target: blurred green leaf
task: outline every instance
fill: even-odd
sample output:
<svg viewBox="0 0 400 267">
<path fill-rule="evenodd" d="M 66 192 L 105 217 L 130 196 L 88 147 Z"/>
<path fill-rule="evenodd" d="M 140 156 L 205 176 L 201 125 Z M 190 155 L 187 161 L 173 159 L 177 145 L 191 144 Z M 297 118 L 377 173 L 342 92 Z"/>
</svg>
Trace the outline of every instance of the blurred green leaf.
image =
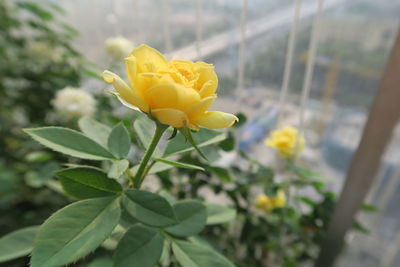
<svg viewBox="0 0 400 267">
<path fill-rule="evenodd" d="M 219 143 L 219 146 L 225 151 L 232 151 L 235 147 L 235 139 L 232 132 L 230 131 L 228 134 L 227 138 Z"/>
<path fill-rule="evenodd" d="M 80 133 L 76 131 L 67 128 L 57 127 L 44 127 L 42 128 L 37 128 L 25 129 L 24 131 L 30 135 L 33 139 L 45 146 L 54 150 L 71 156 L 80 158 L 84 159 L 99 160 L 109 160 L 115 157 L 103 147 L 91 139 Z"/>
<path fill-rule="evenodd" d="M 236 217 L 236 210 L 232 208 L 225 206 L 220 205 L 211 203 L 205 203 L 207 212 L 207 225 L 218 224 L 220 224 L 228 222 L 232 220 Z"/>
<path fill-rule="evenodd" d="M 217 178 L 226 183 L 232 183 L 233 181 L 231 174 L 228 169 L 222 167 L 212 166 L 207 166 L 206 169 L 207 172 L 209 172 L 217 177 Z"/>
<path fill-rule="evenodd" d="M 113 257 L 114 261 L 115 267 L 153 267 L 159 260 L 161 256 L 163 248 L 164 238 L 158 230 L 140 224 L 136 224 L 129 229 L 119 243 Z"/>
<path fill-rule="evenodd" d="M 36 236 L 40 226 L 30 226 L 32 227 L 23 228 L 10 233 L 0 238 L 0 262 L 3 262 L 25 256 L 31 253 L 33 246 L 33 242 Z"/>
<path fill-rule="evenodd" d="M 37 4 L 33 3 L 34 2 L 22 1 L 24 2 L 19 2 L 16 4 L 20 7 L 25 9 L 29 11 L 44 21 L 49 21 L 53 20 L 53 15 L 48 11 L 44 9 Z"/>
<path fill-rule="evenodd" d="M 206 208 L 201 202 L 193 200 L 183 200 L 185 201 L 180 201 L 174 204 L 173 207 L 178 220 L 178 224 L 172 226 L 165 229 L 168 233 L 181 237 L 184 237 L 198 234 L 202 230 L 206 224 L 207 217 Z"/>
<path fill-rule="evenodd" d="M 375 212 L 379 211 L 378 207 L 377 207 L 374 205 L 365 203 L 361 206 L 361 210 L 364 212 Z"/>
<path fill-rule="evenodd" d="M 65 169 L 60 171 L 56 174 L 61 183 L 64 190 L 67 194 L 75 198 L 79 199 L 94 198 L 98 197 L 111 196 L 122 192 L 122 188 L 120 184 L 116 181 L 107 177 L 106 173 L 96 168 L 86 167 L 76 167 Z"/>
<path fill-rule="evenodd" d="M 67 206 L 53 214 L 40 228 L 39 232 L 36 238 L 32 254 L 30 266 L 35 267 L 50 267 L 66 265 L 75 261 L 87 255 L 95 249 L 109 236 L 116 225 L 118 224 L 120 215 L 119 198 L 98 198 L 79 201 Z"/>
</svg>

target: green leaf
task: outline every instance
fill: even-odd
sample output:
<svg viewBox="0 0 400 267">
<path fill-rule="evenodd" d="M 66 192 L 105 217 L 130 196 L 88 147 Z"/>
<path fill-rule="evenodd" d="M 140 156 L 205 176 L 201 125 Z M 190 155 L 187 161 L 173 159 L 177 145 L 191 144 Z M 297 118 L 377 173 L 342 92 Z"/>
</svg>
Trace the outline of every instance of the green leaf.
<svg viewBox="0 0 400 267">
<path fill-rule="evenodd" d="M 141 115 L 142 116 L 138 116 L 133 125 L 135 131 L 139 139 L 144 148 L 148 147 L 150 143 L 156 127 L 154 123 L 145 116 Z"/>
<path fill-rule="evenodd" d="M 108 136 L 109 136 L 111 132 L 111 128 L 110 127 L 99 122 L 89 117 L 83 117 L 78 121 L 79 127 L 84 134 L 88 137 L 100 144 L 106 148 L 107 148 Z"/>
<path fill-rule="evenodd" d="M 224 140 L 219 143 L 219 146 L 223 149 L 221 150 L 228 151 L 232 151 L 235 147 L 235 140 L 234 136 L 232 132 L 228 132 L 228 137 Z"/>
<path fill-rule="evenodd" d="M 231 175 L 228 169 L 220 167 L 214 166 L 210 166 L 206 167 L 206 170 L 212 174 L 216 176 L 215 177 L 226 183 L 232 183 L 233 181 L 231 177 Z"/>
<path fill-rule="evenodd" d="M 207 211 L 207 223 L 208 225 L 225 223 L 230 221 L 234 219 L 236 216 L 236 210 L 232 208 L 225 206 L 215 204 L 211 203 L 205 203 Z"/>
<path fill-rule="evenodd" d="M 206 160 L 208 160 L 207 158 L 199 148 L 197 144 L 194 140 L 190 129 L 186 127 L 182 127 L 184 128 L 179 128 L 180 133 L 181 133 L 184 137 L 185 135 L 186 141 L 188 141 L 193 148 L 198 152 L 200 156 Z"/>
<path fill-rule="evenodd" d="M 175 197 L 170 193 L 166 190 L 164 189 L 162 189 L 158 194 L 164 198 L 172 205 L 174 205 L 177 201 Z"/>
<path fill-rule="evenodd" d="M 199 166 L 194 165 L 180 162 L 168 160 L 161 158 L 156 158 L 155 161 L 161 162 L 166 164 L 180 168 L 191 169 L 199 170 L 204 171 L 204 168 Z"/>
<path fill-rule="evenodd" d="M 167 200 L 160 196 L 156 194 L 150 192 L 132 189 L 125 192 L 123 204 L 128 213 L 136 219 L 141 222 L 148 225 L 158 227 L 164 227 L 172 225 L 177 223 L 176 217 L 174 211 L 172 207 Z"/>
<path fill-rule="evenodd" d="M 369 229 L 365 227 L 365 226 L 360 223 L 356 221 L 356 222 L 353 223 L 352 228 L 357 231 L 364 234 L 368 234 L 370 233 Z"/>
<path fill-rule="evenodd" d="M 108 177 L 112 178 L 117 179 L 124 173 L 129 166 L 129 161 L 125 159 L 121 160 L 119 160 L 113 161 L 110 169 L 108 172 Z"/>
<path fill-rule="evenodd" d="M 111 233 L 118 223 L 120 215 L 119 198 L 108 198 L 98 198 L 79 201 L 69 205 L 60 210 L 55 213 L 48 219 L 44 223 L 40 228 L 39 232 L 35 240 L 31 260 L 31 267 L 50 267 L 66 265 L 75 261 L 87 255 L 99 246 Z"/>
<path fill-rule="evenodd" d="M 218 132 L 204 128 L 194 134 L 193 135 L 193 141 L 196 143 L 197 147 L 202 147 L 222 141 L 226 138 L 226 134 L 222 132 Z M 174 154 L 187 152 L 195 149 L 190 143 L 186 141 L 185 137 L 181 134 L 179 134 L 169 142 L 165 150 L 163 157 L 166 157 Z"/>
<path fill-rule="evenodd" d="M 296 198 L 300 201 L 312 207 L 317 206 L 318 204 L 318 203 L 311 199 L 311 198 L 303 196 L 299 196 L 301 197 Z"/>
<path fill-rule="evenodd" d="M 171 165 L 160 162 L 156 162 L 152 167 L 148 173 L 149 174 L 153 174 L 167 170 L 173 168 L 173 166 Z M 139 165 L 136 165 L 132 167 L 131 170 L 133 173 L 136 173 L 139 167 Z"/>
<path fill-rule="evenodd" d="M 131 143 L 129 133 L 125 126 L 124 126 L 122 122 L 120 122 L 113 128 L 108 138 L 108 147 L 110 152 L 116 157 L 121 159 L 127 156 L 129 152 Z"/>
<path fill-rule="evenodd" d="M 234 267 L 234 265 L 228 260 L 226 258 L 209 247 L 184 241 L 179 241 L 175 240 L 172 244 L 173 251 L 176 258 L 180 264 L 184 267 L 226 267 Z"/>
<path fill-rule="evenodd" d="M 361 210 L 364 212 L 375 212 L 379 211 L 378 207 L 375 207 L 377 206 L 370 204 L 365 204 L 367 203 L 363 204 L 361 207 Z"/>
<path fill-rule="evenodd" d="M 97 160 L 109 160 L 115 158 L 112 154 L 99 144 L 91 139 L 80 133 L 76 131 L 67 128 L 57 127 L 42 127 L 44 128 L 25 129 L 24 131 L 29 134 L 32 138 L 40 143 L 45 146 L 56 151 L 75 157 L 84 159 Z"/>
<path fill-rule="evenodd" d="M 102 258 L 97 258 L 95 259 L 86 266 L 88 267 L 113 267 L 113 262 L 111 258 L 105 257 L 100 257 Z"/>
<path fill-rule="evenodd" d="M 53 15 L 48 11 L 44 9 L 38 5 L 34 3 L 30 2 L 24 2 L 26 1 L 17 3 L 18 6 L 25 9 L 29 11 L 33 14 L 37 16 L 39 18 L 44 21 L 49 21 L 53 20 Z"/>
<path fill-rule="evenodd" d="M 3 262 L 25 256 L 31 253 L 33 245 L 34 239 L 39 229 L 39 226 L 30 226 L 32 227 L 23 228 L 10 233 L 0 238 L 0 262 Z"/>
<path fill-rule="evenodd" d="M 176 236 L 183 237 L 194 235 L 198 234 L 204 227 L 206 223 L 207 217 L 206 208 L 201 202 L 193 200 L 184 200 L 186 201 L 181 201 L 173 205 L 173 207 L 179 223 L 173 226 L 169 227 L 165 229 L 167 232 Z"/>
<path fill-rule="evenodd" d="M 161 256 L 163 248 L 164 238 L 158 230 L 140 224 L 136 224 L 130 228 L 121 240 L 118 245 L 113 258 L 114 259 L 115 267 L 152 267 L 158 262 Z"/>
<path fill-rule="evenodd" d="M 106 173 L 96 168 L 90 167 L 74 167 L 58 171 L 56 175 L 60 181 L 65 192 L 71 196 L 78 199 L 94 198 L 99 197 L 112 196 L 118 194 L 122 192 L 122 188 L 120 184 L 116 181 L 107 177 Z"/>
</svg>

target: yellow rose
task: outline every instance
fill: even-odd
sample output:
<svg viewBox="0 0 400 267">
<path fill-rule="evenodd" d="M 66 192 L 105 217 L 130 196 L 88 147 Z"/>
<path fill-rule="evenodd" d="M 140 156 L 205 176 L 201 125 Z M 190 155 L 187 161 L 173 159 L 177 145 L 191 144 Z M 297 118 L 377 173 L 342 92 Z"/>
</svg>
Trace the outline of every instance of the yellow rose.
<svg viewBox="0 0 400 267">
<path fill-rule="evenodd" d="M 194 62 L 182 60 L 172 60 L 168 61 L 157 50 L 145 45 L 141 45 L 132 51 L 130 55 L 125 59 L 127 74 L 130 82 L 130 86 L 123 81 L 119 76 L 109 71 L 104 71 L 103 77 L 106 82 L 112 83 L 119 95 L 121 101 L 131 107 L 134 106 L 156 118 L 160 122 L 177 128 L 188 127 L 194 130 L 199 130 L 198 126 L 212 129 L 225 128 L 232 126 L 239 119 L 231 114 L 218 111 L 207 111 L 210 106 L 217 96 L 216 91 L 218 84 L 218 79 L 214 69 L 213 65 L 202 62 Z"/>
<path fill-rule="evenodd" d="M 274 208 L 281 208 L 286 206 L 287 200 L 286 196 L 283 190 L 278 190 L 276 196 L 272 199 L 272 203 Z"/>
<path fill-rule="evenodd" d="M 255 203 L 258 208 L 261 209 L 266 212 L 270 212 L 274 207 L 273 206 L 272 200 L 266 195 L 265 194 L 261 194 L 257 196 L 255 200 Z"/>
<path fill-rule="evenodd" d="M 279 152 L 280 156 L 285 158 L 289 158 L 299 153 L 304 149 L 305 141 L 303 137 L 304 136 L 300 136 L 297 129 L 291 126 L 287 126 L 280 129 L 273 131 L 270 135 L 265 141 L 265 144 L 270 147 L 275 148 Z"/>
</svg>

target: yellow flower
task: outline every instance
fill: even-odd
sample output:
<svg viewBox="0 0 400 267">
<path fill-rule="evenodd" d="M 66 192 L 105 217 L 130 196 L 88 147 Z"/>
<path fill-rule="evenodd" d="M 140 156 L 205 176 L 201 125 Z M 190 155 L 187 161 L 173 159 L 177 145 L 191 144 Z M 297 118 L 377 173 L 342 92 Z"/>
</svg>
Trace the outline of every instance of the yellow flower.
<svg viewBox="0 0 400 267">
<path fill-rule="evenodd" d="M 256 197 L 255 203 L 258 208 L 261 209 L 266 212 L 269 212 L 274 208 L 273 205 L 271 198 L 264 194 L 261 194 Z"/>
<path fill-rule="evenodd" d="M 303 137 L 304 136 L 300 136 L 297 129 L 291 126 L 287 126 L 280 129 L 273 131 L 269 137 L 264 141 L 267 146 L 274 148 L 279 152 L 280 156 L 285 158 L 289 158 L 299 153 L 304 149 L 305 141 Z"/>
<path fill-rule="evenodd" d="M 231 114 L 218 111 L 207 111 L 210 106 L 217 96 L 216 91 L 218 84 L 218 79 L 214 69 L 213 65 L 202 62 L 194 62 L 182 60 L 172 60 L 168 61 L 157 50 L 145 45 L 141 45 L 132 51 L 130 55 L 125 59 L 127 75 L 131 85 L 126 84 L 120 77 L 109 71 L 103 71 L 103 77 L 106 82 L 112 83 L 119 95 L 121 101 L 131 108 L 137 107 L 142 111 L 154 117 L 160 122 L 177 128 L 186 127 L 197 130 L 199 126 L 212 129 L 225 128 L 232 126 L 239 119 Z"/>
<path fill-rule="evenodd" d="M 278 190 L 276 196 L 272 199 L 272 203 L 274 208 L 281 208 L 286 206 L 287 200 L 286 196 L 283 190 Z"/>
</svg>

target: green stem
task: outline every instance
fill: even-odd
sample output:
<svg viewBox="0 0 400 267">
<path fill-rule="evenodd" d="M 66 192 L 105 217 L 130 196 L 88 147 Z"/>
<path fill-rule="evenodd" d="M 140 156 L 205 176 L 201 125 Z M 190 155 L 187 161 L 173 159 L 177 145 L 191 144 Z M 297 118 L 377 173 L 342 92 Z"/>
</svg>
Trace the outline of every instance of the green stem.
<svg viewBox="0 0 400 267">
<path fill-rule="evenodd" d="M 137 172 L 134 178 L 134 188 L 139 189 L 145 177 L 145 172 L 147 164 L 151 157 L 155 149 L 163 134 L 168 127 L 168 126 L 158 123 L 156 123 L 156 129 L 153 137 L 150 144 L 145 153 L 141 161 Z"/>
</svg>

